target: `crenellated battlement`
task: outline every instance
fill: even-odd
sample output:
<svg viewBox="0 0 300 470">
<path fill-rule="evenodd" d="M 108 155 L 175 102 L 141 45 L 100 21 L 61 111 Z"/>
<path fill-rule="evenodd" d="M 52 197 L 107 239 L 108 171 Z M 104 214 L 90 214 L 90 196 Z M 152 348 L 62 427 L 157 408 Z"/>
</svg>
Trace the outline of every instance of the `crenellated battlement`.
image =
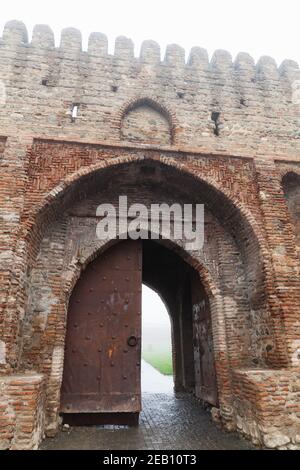
<svg viewBox="0 0 300 470">
<path fill-rule="evenodd" d="M 0 43 L 0 125 L 4 136 L 25 134 L 45 138 L 116 142 L 125 141 L 153 144 L 161 144 L 204 151 L 252 156 L 254 152 L 258 154 L 283 156 L 289 153 L 298 159 L 300 151 L 300 70 L 298 64 L 291 60 L 286 60 L 278 67 L 273 57 L 263 56 L 256 63 L 249 54 L 242 52 L 233 59 L 230 53 L 224 50 L 216 50 L 210 59 L 207 51 L 200 47 L 193 47 L 187 56 L 185 50 L 177 44 L 169 44 L 162 59 L 160 46 L 155 41 L 147 40 L 142 43 L 139 56 L 135 57 L 133 41 L 123 36 L 116 37 L 113 55 L 108 52 L 108 40 L 104 34 L 97 32 L 90 33 L 87 50 L 83 50 L 81 32 L 74 28 L 64 28 L 57 48 L 53 32 L 48 25 L 35 25 L 30 42 L 25 24 L 18 21 L 10 21 L 5 25 Z M 144 124 L 145 130 L 139 128 L 140 123 Z"/>
<path fill-rule="evenodd" d="M 206 70 L 218 70 L 224 72 L 231 70 L 253 73 L 254 69 L 257 75 L 263 75 L 265 79 L 277 79 L 281 76 L 299 70 L 297 62 L 290 60 L 286 60 L 278 67 L 275 60 L 268 56 L 261 57 L 256 65 L 254 60 L 249 54 L 239 53 L 234 61 L 229 52 L 224 50 L 216 50 L 210 61 L 206 50 L 199 47 L 193 47 L 185 61 L 185 50 L 177 44 L 171 44 L 167 46 L 163 60 L 161 60 L 161 52 L 159 44 L 151 40 L 145 40 L 141 45 L 139 57 L 134 57 L 134 45 L 131 39 L 120 35 L 115 41 L 113 57 L 125 60 L 132 60 L 155 64 L 161 64 L 182 67 L 191 67 Z M 90 56 L 103 57 L 112 57 L 108 52 L 108 38 L 100 32 L 94 32 L 89 35 L 87 52 L 82 50 L 82 34 L 78 29 L 69 27 L 62 30 L 60 38 L 59 47 L 55 47 L 54 33 L 48 25 L 35 25 L 30 43 L 26 27 L 22 22 L 14 20 L 6 23 L 1 40 L 1 45 L 12 47 L 22 46 L 61 51 L 67 53 L 84 53 Z"/>
</svg>

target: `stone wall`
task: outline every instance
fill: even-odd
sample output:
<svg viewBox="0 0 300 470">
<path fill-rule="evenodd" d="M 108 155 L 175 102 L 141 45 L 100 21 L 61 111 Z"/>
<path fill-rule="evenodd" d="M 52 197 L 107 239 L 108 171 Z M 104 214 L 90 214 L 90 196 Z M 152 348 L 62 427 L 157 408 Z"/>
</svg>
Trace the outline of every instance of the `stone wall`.
<svg viewBox="0 0 300 470">
<path fill-rule="evenodd" d="M 274 60 L 268 57 L 262 57 L 256 65 L 249 55 L 241 52 L 234 61 L 227 51 L 216 51 L 210 62 L 205 50 L 194 47 L 185 63 L 185 51 L 178 45 L 168 45 L 164 60 L 160 60 L 160 47 L 152 41 L 143 42 L 139 58 L 134 56 L 132 41 L 123 37 L 117 38 L 113 55 L 107 54 L 107 41 L 104 35 L 91 34 L 87 51 L 82 50 L 80 31 L 70 28 L 63 31 L 58 49 L 54 44 L 53 34 L 47 26 L 36 26 L 30 43 L 23 23 L 11 22 L 6 25 L 0 45 L 0 77 L 3 97 L 0 112 L 1 136 L 11 136 L 16 128 L 22 134 L 66 140 L 101 141 L 117 142 L 131 137 L 121 132 L 123 121 L 130 119 L 129 113 L 147 112 L 147 107 L 161 114 L 156 125 L 155 118 L 144 119 L 144 132 L 150 136 L 156 126 L 169 124 L 173 143 L 180 147 L 185 146 L 200 151 L 252 156 L 264 155 L 298 159 L 299 146 L 299 105 L 296 85 L 299 78 L 298 64 L 287 60 L 278 68 Z M 77 118 L 72 119 L 71 112 L 74 105 L 78 106 Z M 216 136 L 216 118 L 219 132 Z M 165 138 L 160 144 L 169 144 Z"/>
<path fill-rule="evenodd" d="M 1 447 L 6 448 L 35 448 L 44 433 L 44 417 L 48 435 L 57 431 L 68 300 L 76 280 L 89 261 L 103 252 L 93 239 L 96 203 L 115 202 L 122 190 L 135 202 L 204 202 L 207 215 L 206 240 L 202 252 L 190 253 L 170 242 L 170 249 L 178 249 L 181 256 L 197 270 L 210 301 L 221 420 L 227 429 L 238 429 L 259 445 L 293 448 L 299 444 L 299 397 L 297 393 L 300 359 L 299 205 L 300 133 L 299 67 L 292 61 L 285 61 L 279 68 L 270 57 L 262 57 L 256 65 L 248 54 L 240 53 L 234 61 L 226 51 L 216 51 L 210 62 L 205 49 L 193 48 L 186 62 L 184 49 L 176 45 L 169 45 L 162 61 L 158 45 L 152 41 L 143 42 L 139 58 L 134 56 L 132 41 L 123 37 L 117 38 L 114 54 L 108 54 L 106 37 L 99 33 L 91 33 L 87 52 L 82 50 L 80 32 L 71 28 L 62 31 L 59 47 L 55 47 L 52 30 L 44 25 L 36 26 L 29 42 L 25 26 L 19 22 L 10 22 L 5 27 L 0 44 L 0 318 L 1 424 Z M 27 416 L 26 405 L 34 411 Z M 12 397 L 18 395 L 19 405 Z"/>
</svg>

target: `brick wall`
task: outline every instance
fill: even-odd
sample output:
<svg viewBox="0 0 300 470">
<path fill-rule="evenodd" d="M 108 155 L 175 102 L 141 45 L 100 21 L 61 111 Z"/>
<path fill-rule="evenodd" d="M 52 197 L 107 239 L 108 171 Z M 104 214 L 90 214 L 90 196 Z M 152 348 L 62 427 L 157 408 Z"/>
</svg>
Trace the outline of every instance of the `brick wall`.
<svg viewBox="0 0 300 470">
<path fill-rule="evenodd" d="M 299 402 L 300 380 L 300 370 L 293 372 L 287 371 L 248 370 L 250 371 L 236 370 L 234 373 L 234 386 L 235 394 L 234 403 L 237 415 L 237 427 L 246 437 L 251 438 L 254 443 L 268 448 L 291 449 L 299 449 L 300 440 L 299 429 L 299 418 L 300 406 Z"/>
<path fill-rule="evenodd" d="M 0 377 L 0 388 L 1 392 L 0 405 L 0 449 L 15 449 L 22 450 L 37 449 L 43 436 L 44 422 L 44 415 L 43 411 L 44 403 L 44 387 L 42 375 L 34 374 L 27 374 L 25 375 L 12 375 L 8 377 Z"/>
<path fill-rule="evenodd" d="M 4 158 L 3 157 L 4 150 L 5 148 L 6 138 L 4 137 L 0 137 L 0 159 Z"/>
</svg>

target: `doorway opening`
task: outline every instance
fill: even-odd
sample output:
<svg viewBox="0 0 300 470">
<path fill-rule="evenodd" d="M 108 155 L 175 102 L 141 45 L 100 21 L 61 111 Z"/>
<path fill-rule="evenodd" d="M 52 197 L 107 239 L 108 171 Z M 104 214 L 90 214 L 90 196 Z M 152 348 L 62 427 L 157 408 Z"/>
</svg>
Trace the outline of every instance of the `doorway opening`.
<svg viewBox="0 0 300 470">
<path fill-rule="evenodd" d="M 199 273 L 171 248 L 150 240 L 126 240 L 114 244 L 87 266 L 77 282 L 70 298 L 67 326 L 64 371 L 61 393 L 61 411 L 65 423 L 74 424 L 138 424 L 141 403 L 142 283 L 149 288 L 146 292 L 158 293 L 163 300 L 168 311 L 172 341 L 172 366 L 175 391 L 192 393 L 202 400 L 216 406 L 218 401 L 213 344 L 211 315 L 209 299 L 199 277 Z M 155 319 L 160 314 L 152 309 L 151 316 Z M 150 300 L 145 302 L 151 308 L 155 304 Z M 158 355 L 156 361 L 162 358 Z"/>
<path fill-rule="evenodd" d="M 159 393 L 172 393 L 174 388 L 173 373 L 172 336 L 172 329 L 169 314 L 163 301 L 157 293 L 147 286 L 143 284 L 142 289 L 142 352 L 141 383 L 142 395 L 144 392 Z"/>
</svg>

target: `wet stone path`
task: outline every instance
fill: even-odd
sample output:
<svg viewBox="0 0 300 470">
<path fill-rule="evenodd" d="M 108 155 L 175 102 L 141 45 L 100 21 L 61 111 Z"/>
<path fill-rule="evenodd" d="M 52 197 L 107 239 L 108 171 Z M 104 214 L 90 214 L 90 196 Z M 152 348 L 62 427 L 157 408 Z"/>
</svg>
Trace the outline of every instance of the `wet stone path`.
<svg viewBox="0 0 300 470">
<path fill-rule="evenodd" d="M 65 431 L 60 431 L 56 437 L 47 439 L 41 444 L 41 449 L 52 450 L 56 449 L 69 450 L 73 449 L 94 450 L 136 450 L 140 449 L 153 450 L 199 450 L 210 449 L 214 450 L 221 449 L 244 450 L 253 448 L 249 442 L 242 439 L 237 434 L 226 433 L 218 429 L 212 421 L 209 412 L 203 410 L 195 398 L 186 394 L 159 393 L 143 392 L 143 410 L 140 416 L 140 423 L 138 427 L 104 426 L 80 427 L 73 427 Z"/>
</svg>

